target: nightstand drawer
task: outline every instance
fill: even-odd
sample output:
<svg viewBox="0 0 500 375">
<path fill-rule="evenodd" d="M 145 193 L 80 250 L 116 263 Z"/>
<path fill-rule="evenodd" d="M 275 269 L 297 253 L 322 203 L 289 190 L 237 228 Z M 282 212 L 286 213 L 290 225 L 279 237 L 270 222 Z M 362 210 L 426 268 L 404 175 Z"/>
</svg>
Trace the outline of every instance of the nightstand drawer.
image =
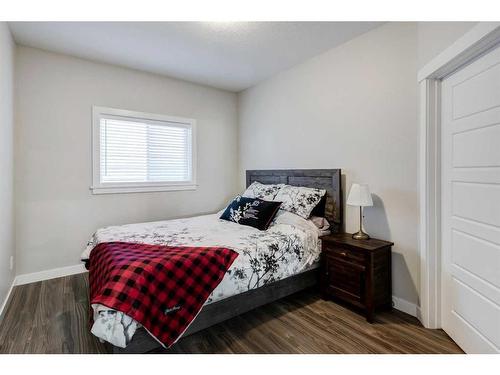
<svg viewBox="0 0 500 375">
<path fill-rule="evenodd" d="M 330 294 L 345 299 L 349 299 L 349 301 L 362 304 L 364 299 L 365 289 L 365 267 L 336 257 L 327 256 L 325 260 L 327 283 Z"/>
<path fill-rule="evenodd" d="M 327 256 L 338 258 L 345 261 L 363 266 L 365 265 L 365 254 L 337 246 L 333 246 L 328 244 L 322 249 L 326 252 Z"/>
</svg>

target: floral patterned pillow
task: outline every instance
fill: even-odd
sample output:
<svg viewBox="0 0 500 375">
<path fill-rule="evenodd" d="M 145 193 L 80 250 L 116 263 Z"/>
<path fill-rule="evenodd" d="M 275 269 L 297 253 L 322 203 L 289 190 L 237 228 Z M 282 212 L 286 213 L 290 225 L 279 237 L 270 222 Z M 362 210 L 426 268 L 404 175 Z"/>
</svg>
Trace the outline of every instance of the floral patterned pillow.
<svg viewBox="0 0 500 375">
<path fill-rule="evenodd" d="M 228 206 L 221 216 L 220 219 L 234 222 L 243 225 L 251 226 L 260 230 L 266 230 L 280 208 L 281 202 L 267 201 L 257 198 L 250 198 L 237 196 Z"/>
<path fill-rule="evenodd" d="M 294 213 L 306 219 L 310 217 L 311 213 L 325 194 L 327 190 L 312 188 L 291 186 L 289 185 L 283 185 L 274 198 L 274 201 L 282 202 L 281 209 Z"/>
<path fill-rule="evenodd" d="M 245 191 L 242 196 L 249 198 L 257 198 L 269 201 L 272 201 L 280 189 L 285 184 L 263 184 L 259 182 L 255 181 Z"/>
</svg>

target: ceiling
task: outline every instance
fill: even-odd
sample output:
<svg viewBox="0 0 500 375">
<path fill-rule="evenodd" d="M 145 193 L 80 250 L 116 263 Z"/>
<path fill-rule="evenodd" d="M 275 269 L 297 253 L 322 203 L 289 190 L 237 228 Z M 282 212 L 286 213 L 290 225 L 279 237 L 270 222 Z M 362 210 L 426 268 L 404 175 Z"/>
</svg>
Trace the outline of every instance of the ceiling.
<svg viewBox="0 0 500 375">
<path fill-rule="evenodd" d="M 380 22 L 9 22 L 10 28 L 15 40 L 19 44 L 93 60 L 165 75 L 236 92 L 243 90 L 275 74 L 347 41 L 380 25 Z"/>
</svg>

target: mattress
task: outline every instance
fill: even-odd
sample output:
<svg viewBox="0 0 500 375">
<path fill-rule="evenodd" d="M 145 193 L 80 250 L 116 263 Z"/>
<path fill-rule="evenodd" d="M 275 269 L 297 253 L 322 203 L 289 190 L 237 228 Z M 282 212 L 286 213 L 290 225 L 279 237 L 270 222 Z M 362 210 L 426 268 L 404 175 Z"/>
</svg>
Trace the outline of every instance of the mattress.
<svg viewBox="0 0 500 375">
<path fill-rule="evenodd" d="M 204 215 L 190 218 L 115 226 L 99 229 L 92 237 L 82 255 L 82 260 L 87 260 L 93 248 L 100 243 L 114 241 L 172 246 L 213 246 L 230 248 L 239 254 L 220 283 L 207 300 L 208 304 L 242 293 L 305 271 L 317 267 L 321 248 L 319 239 L 320 231 L 310 220 L 306 220 L 296 215 L 280 210 L 268 230 L 261 231 L 251 227 L 219 219 L 219 214 Z M 92 327 L 92 333 L 101 339 L 119 347 L 126 347 L 132 338 L 139 324 L 123 313 L 96 304 L 92 306 L 94 313 L 94 323 Z"/>
</svg>

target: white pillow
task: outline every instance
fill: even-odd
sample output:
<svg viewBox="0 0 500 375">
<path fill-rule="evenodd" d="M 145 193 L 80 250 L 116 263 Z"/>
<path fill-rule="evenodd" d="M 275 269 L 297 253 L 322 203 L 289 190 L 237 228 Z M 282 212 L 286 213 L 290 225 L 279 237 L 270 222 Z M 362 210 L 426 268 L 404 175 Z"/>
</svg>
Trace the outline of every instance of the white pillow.
<svg viewBox="0 0 500 375">
<path fill-rule="evenodd" d="M 329 230 L 330 226 L 330 225 L 327 219 L 323 217 L 311 216 L 309 220 L 319 229 L 323 231 Z"/>
<path fill-rule="evenodd" d="M 299 228 L 305 231 L 311 231 L 319 236 L 320 235 L 320 231 L 316 225 L 310 220 L 307 220 L 300 216 L 290 212 L 279 209 L 279 210 L 270 226 L 281 225 L 279 224 L 290 225 Z"/>
<path fill-rule="evenodd" d="M 284 185 L 279 190 L 273 200 L 282 202 L 280 209 L 294 213 L 306 219 L 308 219 L 312 211 L 320 201 L 325 194 L 327 190 L 312 188 L 291 186 L 289 185 Z"/>
<path fill-rule="evenodd" d="M 259 198 L 263 200 L 272 201 L 280 189 L 285 184 L 263 184 L 259 182 L 255 181 L 245 191 L 242 196 L 249 198 Z"/>
</svg>

